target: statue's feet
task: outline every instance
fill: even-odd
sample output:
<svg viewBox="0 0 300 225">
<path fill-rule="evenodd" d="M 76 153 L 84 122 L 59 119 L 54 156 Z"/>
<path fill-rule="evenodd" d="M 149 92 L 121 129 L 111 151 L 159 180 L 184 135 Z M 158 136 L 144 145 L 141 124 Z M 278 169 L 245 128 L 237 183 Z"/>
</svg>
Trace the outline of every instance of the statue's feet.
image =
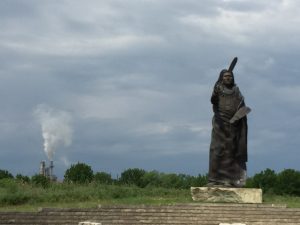
<svg viewBox="0 0 300 225">
<path fill-rule="evenodd" d="M 235 187 L 234 184 L 230 183 L 232 182 L 225 181 L 223 184 L 224 187 Z"/>
<path fill-rule="evenodd" d="M 204 186 L 209 187 L 216 187 L 218 185 L 217 182 L 211 181 L 209 182 Z"/>
<path fill-rule="evenodd" d="M 206 187 L 235 187 L 233 184 L 227 181 L 211 181 L 207 183 Z"/>
</svg>

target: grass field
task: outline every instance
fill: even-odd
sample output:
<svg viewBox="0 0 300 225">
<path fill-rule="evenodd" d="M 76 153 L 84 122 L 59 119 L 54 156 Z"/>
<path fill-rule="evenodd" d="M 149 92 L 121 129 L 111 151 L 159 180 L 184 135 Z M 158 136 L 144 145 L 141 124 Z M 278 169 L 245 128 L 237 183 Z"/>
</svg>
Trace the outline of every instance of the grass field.
<svg viewBox="0 0 300 225">
<path fill-rule="evenodd" d="M 12 180 L 8 180 L 5 182 L 1 182 L 0 191 L 0 211 L 36 211 L 42 207 L 75 208 L 73 207 L 88 208 L 97 207 L 100 203 L 101 205 L 114 204 L 166 204 L 191 203 L 192 201 L 189 189 L 172 189 L 153 187 L 139 188 L 135 186 L 103 185 L 92 183 L 93 184 L 84 185 L 61 183 L 53 183 L 47 188 L 40 187 L 29 184 L 21 184 Z M 264 203 L 285 204 L 289 207 L 300 207 L 300 197 L 284 196 L 279 196 L 268 194 L 264 194 L 263 199 Z"/>
</svg>

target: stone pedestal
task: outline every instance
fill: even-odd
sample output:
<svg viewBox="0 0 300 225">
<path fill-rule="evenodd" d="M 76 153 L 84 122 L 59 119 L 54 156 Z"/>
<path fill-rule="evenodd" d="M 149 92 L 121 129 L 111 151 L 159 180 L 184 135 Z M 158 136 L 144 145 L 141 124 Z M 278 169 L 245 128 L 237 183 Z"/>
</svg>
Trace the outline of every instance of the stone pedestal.
<svg viewBox="0 0 300 225">
<path fill-rule="evenodd" d="M 260 189 L 248 188 L 235 188 L 215 187 L 191 187 L 191 192 L 193 201 L 210 202 L 218 202 L 239 203 L 262 203 L 262 190 Z"/>
</svg>

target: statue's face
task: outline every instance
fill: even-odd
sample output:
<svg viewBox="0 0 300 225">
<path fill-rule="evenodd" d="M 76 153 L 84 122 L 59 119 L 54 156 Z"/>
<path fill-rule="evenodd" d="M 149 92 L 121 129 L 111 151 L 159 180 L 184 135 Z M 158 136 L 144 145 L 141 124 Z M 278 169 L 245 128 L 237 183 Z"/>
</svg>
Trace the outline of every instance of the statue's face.
<svg viewBox="0 0 300 225">
<path fill-rule="evenodd" d="M 223 84 L 227 85 L 231 85 L 233 81 L 233 78 L 231 73 L 229 72 L 225 72 L 223 76 Z"/>
</svg>

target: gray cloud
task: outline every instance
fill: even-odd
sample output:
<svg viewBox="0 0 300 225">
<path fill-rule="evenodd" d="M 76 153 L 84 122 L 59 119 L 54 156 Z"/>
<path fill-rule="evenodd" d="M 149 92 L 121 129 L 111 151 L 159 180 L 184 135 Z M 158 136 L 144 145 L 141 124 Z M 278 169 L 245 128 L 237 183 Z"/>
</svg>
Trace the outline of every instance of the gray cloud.
<svg viewBox="0 0 300 225">
<path fill-rule="evenodd" d="M 299 3 L 290 0 L 269 2 L 230 0 L 196 1 L 162 0 L 64 1 L 32 1 L 13 0 L 0 2 L 0 97 L 3 108 L 0 112 L 1 158 L 1 168 L 10 169 L 13 173 L 22 172 L 32 174 L 38 171 L 38 161 L 47 158 L 43 151 L 41 133 L 32 113 L 36 106 L 43 103 L 60 110 L 68 111 L 74 119 L 74 136 L 73 144 L 58 151 L 55 157 L 58 175 L 62 177 L 65 169 L 72 163 L 83 161 L 92 165 L 94 170 L 103 170 L 117 174 L 125 168 L 134 167 L 195 174 L 207 172 L 212 111 L 209 100 L 212 87 L 221 69 L 226 68 L 233 57 L 238 55 L 239 61 L 235 69 L 235 78 L 252 111 L 249 117 L 249 174 L 268 167 L 276 169 L 299 168 L 295 161 L 297 154 L 299 122 L 299 65 L 297 61 L 299 54 Z M 261 158 L 273 157 L 267 162 Z M 20 151 L 22 156 L 21 163 L 14 163 L 20 160 Z"/>
</svg>

